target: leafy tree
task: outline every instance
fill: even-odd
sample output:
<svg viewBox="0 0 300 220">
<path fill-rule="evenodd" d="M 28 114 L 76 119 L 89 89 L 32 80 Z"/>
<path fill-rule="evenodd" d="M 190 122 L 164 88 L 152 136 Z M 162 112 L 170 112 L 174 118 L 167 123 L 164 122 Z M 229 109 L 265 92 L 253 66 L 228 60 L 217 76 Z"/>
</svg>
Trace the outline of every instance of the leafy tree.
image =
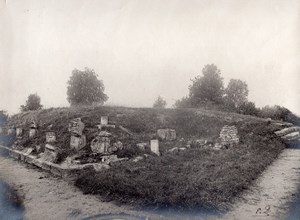
<svg viewBox="0 0 300 220">
<path fill-rule="evenodd" d="M 28 97 L 27 102 L 26 100 L 26 105 L 21 105 L 20 107 L 22 112 L 34 110 L 38 110 L 42 108 L 43 106 L 40 104 L 41 100 L 39 96 L 35 93 L 36 94 L 30 94 Z"/>
<path fill-rule="evenodd" d="M 248 115 L 259 116 L 260 110 L 256 108 L 254 103 L 253 102 L 249 102 L 247 101 L 245 102 L 244 102 L 239 106 L 237 110 L 238 110 L 238 113 Z"/>
<path fill-rule="evenodd" d="M 94 71 L 93 69 L 85 68 L 83 72 L 77 69 L 72 70 L 72 75 L 69 80 L 68 82 L 67 93 L 67 99 L 71 106 L 84 104 L 86 105 L 90 105 L 95 103 L 97 104 L 101 104 L 101 105 L 106 101 L 108 100 L 108 96 L 104 93 L 104 89 L 105 89 L 103 82 L 97 78 L 98 76 Z"/>
<path fill-rule="evenodd" d="M 191 102 L 189 97 L 183 97 L 182 99 L 176 100 L 176 101 L 173 106 L 175 108 L 191 108 Z"/>
<path fill-rule="evenodd" d="M 238 79 L 231 79 L 226 89 L 225 90 L 225 100 L 226 104 L 235 108 L 235 109 L 239 108 L 242 104 L 247 102 L 248 90 L 247 83 Z"/>
<path fill-rule="evenodd" d="M 218 69 L 216 65 L 212 64 L 208 65 L 206 65 L 202 70 L 203 76 L 197 76 L 193 81 L 192 79 L 192 84 L 189 88 L 190 92 L 189 94 L 191 101 L 192 106 L 196 107 L 200 105 L 201 103 L 209 101 L 216 103 L 220 103 L 222 100 L 224 87 L 223 86 L 223 79 L 220 74 L 221 74 L 220 70 Z"/>
<path fill-rule="evenodd" d="M 154 103 L 153 106 L 153 108 L 165 108 L 167 104 L 167 103 L 162 97 L 158 96 L 158 97 Z"/>
</svg>

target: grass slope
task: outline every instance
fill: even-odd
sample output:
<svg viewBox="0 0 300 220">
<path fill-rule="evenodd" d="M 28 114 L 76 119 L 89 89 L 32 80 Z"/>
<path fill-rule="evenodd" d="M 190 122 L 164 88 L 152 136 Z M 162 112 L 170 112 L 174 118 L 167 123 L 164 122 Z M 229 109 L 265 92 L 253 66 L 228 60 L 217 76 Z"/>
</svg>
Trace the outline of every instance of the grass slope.
<svg viewBox="0 0 300 220">
<path fill-rule="evenodd" d="M 87 108 L 67 108 L 49 109 L 15 115 L 9 119 L 8 127 L 23 127 L 26 131 L 21 143 L 25 147 L 37 144 L 44 144 L 45 140 L 44 133 L 49 125 L 52 125 L 52 129 L 58 133 L 58 145 L 63 153 L 61 160 L 72 153 L 69 146 L 70 136 L 68 129 L 68 123 L 72 118 L 80 117 L 86 126 L 84 132 L 87 136 L 87 147 L 97 132 L 96 125 L 100 123 L 100 117 L 107 114 L 112 124 L 121 125 L 130 130 L 134 135 L 128 135 L 121 132 L 115 132 L 115 137 L 123 143 L 129 156 L 146 153 L 138 152 L 134 146 L 136 143 L 148 141 L 154 137 L 158 128 L 174 128 L 177 133 L 177 141 L 169 142 L 161 142 L 162 157 L 152 156 L 136 163 L 131 161 L 115 164 L 111 169 L 100 172 L 85 173 L 77 179 L 75 184 L 86 193 L 99 194 L 104 198 L 137 205 L 181 208 L 182 209 L 209 208 L 223 210 L 230 201 L 243 190 L 249 187 L 250 183 L 274 160 L 285 146 L 273 133 L 278 127 L 259 118 L 231 113 L 194 109 L 138 109 L 118 107 L 91 107 Z M 213 143 L 218 136 L 221 129 L 226 124 L 237 126 L 241 142 L 237 146 L 218 151 L 193 144 L 191 148 L 181 152 L 173 153 L 166 153 L 167 149 L 177 146 L 183 146 L 189 141 L 200 139 L 205 139 Z M 29 122 L 33 119 L 39 123 L 39 135 L 34 139 L 28 139 Z M 89 152 L 89 146 L 85 150 Z"/>
</svg>

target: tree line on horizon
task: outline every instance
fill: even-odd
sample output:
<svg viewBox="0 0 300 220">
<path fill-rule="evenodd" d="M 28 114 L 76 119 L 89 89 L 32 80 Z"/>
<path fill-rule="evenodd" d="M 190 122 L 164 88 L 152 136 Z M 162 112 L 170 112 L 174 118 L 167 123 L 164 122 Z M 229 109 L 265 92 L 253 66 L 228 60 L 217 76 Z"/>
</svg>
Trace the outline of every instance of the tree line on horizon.
<svg viewBox="0 0 300 220">
<path fill-rule="evenodd" d="M 198 75 L 193 79 L 191 81 L 191 85 L 189 85 L 189 95 L 177 100 L 173 106 L 175 108 L 200 108 L 232 112 L 266 118 L 271 118 L 276 120 L 295 121 L 298 117 L 286 108 L 278 105 L 272 106 L 266 106 L 261 108 L 257 108 L 254 102 L 248 101 L 248 96 L 249 92 L 247 83 L 239 79 L 231 79 L 225 88 L 221 72 L 215 64 L 206 64 L 202 70 L 202 75 Z M 86 67 L 82 70 L 74 69 L 67 83 L 67 99 L 71 106 L 92 105 L 101 106 L 110 98 L 104 93 L 105 87 L 103 81 L 98 79 L 98 76 L 94 70 Z M 37 93 L 29 95 L 26 101 L 26 104 L 20 106 L 21 113 L 23 112 L 42 109 L 41 100 L 40 96 Z M 159 95 L 153 104 L 153 108 L 166 108 L 167 102 Z"/>
</svg>

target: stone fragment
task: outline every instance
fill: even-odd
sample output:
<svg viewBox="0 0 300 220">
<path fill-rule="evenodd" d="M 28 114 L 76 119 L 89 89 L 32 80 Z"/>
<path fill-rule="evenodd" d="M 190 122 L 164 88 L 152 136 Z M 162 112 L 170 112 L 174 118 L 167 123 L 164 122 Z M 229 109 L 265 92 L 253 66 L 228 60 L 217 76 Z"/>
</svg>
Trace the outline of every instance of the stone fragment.
<svg viewBox="0 0 300 220">
<path fill-rule="evenodd" d="M 101 116 L 101 125 L 108 125 L 108 116 Z"/>
<path fill-rule="evenodd" d="M 141 150 L 145 150 L 148 145 L 148 143 L 139 143 L 135 145 Z"/>
<path fill-rule="evenodd" d="M 113 144 L 113 145 L 116 149 L 117 150 L 122 150 L 123 149 L 123 145 L 121 141 L 119 141 Z"/>
<path fill-rule="evenodd" d="M 28 147 L 30 148 L 25 148 L 22 152 L 27 155 L 31 154 L 34 150 L 34 148 Z"/>
<path fill-rule="evenodd" d="M 95 164 L 93 164 L 93 167 L 96 172 L 98 172 L 102 170 L 108 169 L 111 167 L 107 164 L 99 163 Z"/>
<path fill-rule="evenodd" d="M 56 142 L 56 137 L 55 132 L 46 132 L 46 143 L 52 143 Z"/>
<path fill-rule="evenodd" d="M 285 128 L 275 132 L 276 135 L 280 137 L 283 136 L 287 135 L 288 134 L 294 132 L 296 132 L 300 131 L 300 127 L 295 126 L 291 127 Z"/>
<path fill-rule="evenodd" d="M 151 140 L 150 145 L 150 147 L 151 151 L 159 156 L 160 156 L 159 145 L 159 140 Z"/>
<path fill-rule="evenodd" d="M 96 153 L 100 153 L 104 154 L 108 153 L 108 150 L 110 146 L 110 138 L 111 134 L 105 131 L 101 131 L 96 137 L 96 138 L 93 139 L 91 143 L 91 148 L 92 152 Z"/>
<path fill-rule="evenodd" d="M 7 134 L 10 135 L 14 134 L 15 133 L 15 129 L 11 128 L 9 129 L 8 130 Z"/>
<path fill-rule="evenodd" d="M 36 153 L 38 153 L 38 154 L 42 152 L 42 146 L 40 145 L 36 145 L 35 148 Z"/>
<path fill-rule="evenodd" d="M 70 132 L 74 135 L 76 135 L 81 136 L 85 126 L 83 122 L 82 123 L 81 118 L 77 118 L 72 120 L 71 121 L 69 124 L 69 130 L 68 128 L 69 132 Z"/>
<path fill-rule="evenodd" d="M 144 159 L 142 156 L 138 156 L 134 158 L 133 161 L 133 162 L 137 162 Z"/>
<path fill-rule="evenodd" d="M 58 153 L 56 147 L 52 145 L 48 144 L 45 145 L 45 150 L 42 156 L 42 160 L 49 162 L 55 163 L 57 161 L 58 157 Z"/>
<path fill-rule="evenodd" d="M 17 138 L 21 138 L 21 137 L 23 133 L 23 129 L 21 128 L 16 128 L 16 136 Z"/>
<path fill-rule="evenodd" d="M 215 150 L 219 150 L 223 148 L 222 144 L 219 143 L 215 143 L 214 148 Z"/>
<path fill-rule="evenodd" d="M 282 137 L 282 139 L 286 140 L 287 141 L 295 141 L 299 139 L 300 139 L 300 133 L 299 131 L 295 131 L 295 132 L 290 133 Z"/>
<path fill-rule="evenodd" d="M 71 149 L 74 149 L 78 151 L 85 147 L 86 145 L 86 137 L 85 135 L 77 136 L 72 135 L 71 137 L 70 144 Z"/>
<path fill-rule="evenodd" d="M 171 141 L 176 139 L 176 131 L 173 129 L 158 129 L 157 131 L 157 135 L 160 139 L 164 140 Z"/>
<path fill-rule="evenodd" d="M 100 131 L 101 130 L 104 128 L 116 128 L 116 125 L 97 125 L 97 127 Z"/>
<path fill-rule="evenodd" d="M 114 161 L 118 160 L 117 155 L 109 155 L 107 156 L 103 156 L 101 161 L 104 163 L 109 164 L 113 161 Z"/>
<path fill-rule="evenodd" d="M 30 128 L 29 133 L 29 137 L 31 138 L 35 137 L 36 133 L 37 133 L 37 129 L 33 128 Z"/>
</svg>

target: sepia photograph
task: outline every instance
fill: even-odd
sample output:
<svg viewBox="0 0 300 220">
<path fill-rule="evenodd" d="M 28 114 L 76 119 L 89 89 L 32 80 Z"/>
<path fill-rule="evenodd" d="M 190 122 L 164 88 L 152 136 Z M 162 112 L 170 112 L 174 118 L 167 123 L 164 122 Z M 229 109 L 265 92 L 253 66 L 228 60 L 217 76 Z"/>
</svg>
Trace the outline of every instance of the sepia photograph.
<svg viewBox="0 0 300 220">
<path fill-rule="evenodd" d="M 300 220 L 300 86 L 300 0 L 0 0 L 0 220 Z"/>
</svg>

